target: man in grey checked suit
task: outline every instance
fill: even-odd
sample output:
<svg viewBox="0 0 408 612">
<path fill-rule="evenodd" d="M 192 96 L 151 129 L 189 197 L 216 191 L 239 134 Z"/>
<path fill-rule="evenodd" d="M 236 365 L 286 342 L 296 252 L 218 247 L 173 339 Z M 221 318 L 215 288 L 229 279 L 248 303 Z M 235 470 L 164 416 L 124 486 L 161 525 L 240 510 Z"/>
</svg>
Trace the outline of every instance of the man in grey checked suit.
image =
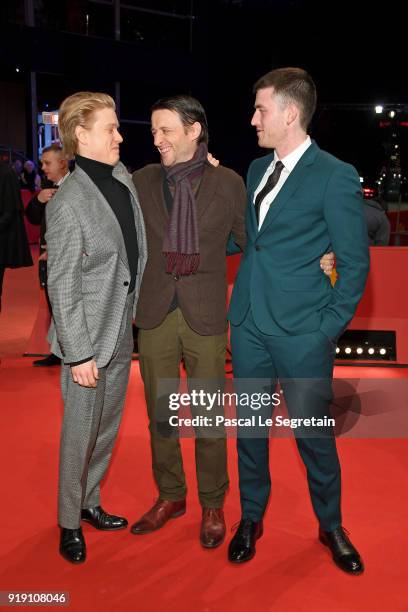
<svg viewBox="0 0 408 612">
<path fill-rule="evenodd" d="M 48 285 L 54 320 L 49 333 L 52 352 L 63 359 L 61 386 L 64 403 L 64 416 L 61 436 L 58 517 L 61 528 L 60 554 L 72 563 L 85 562 L 86 548 L 81 528 L 81 519 L 102 530 L 115 530 L 127 527 L 126 519 L 105 512 L 100 504 L 100 483 L 106 472 L 120 423 L 129 374 L 133 344 L 132 327 L 143 272 L 147 257 L 144 223 L 135 188 L 124 166 L 119 160 L 119 146 L 123 139 L 119 133 L 114 101 L 107 94 L 80 92 L 69 97 L 62 103 L 59 114 L 59 128 L 66 156 L 76 160 L 76 169 L 62 185 L 47 207 Z"/>
</svg>

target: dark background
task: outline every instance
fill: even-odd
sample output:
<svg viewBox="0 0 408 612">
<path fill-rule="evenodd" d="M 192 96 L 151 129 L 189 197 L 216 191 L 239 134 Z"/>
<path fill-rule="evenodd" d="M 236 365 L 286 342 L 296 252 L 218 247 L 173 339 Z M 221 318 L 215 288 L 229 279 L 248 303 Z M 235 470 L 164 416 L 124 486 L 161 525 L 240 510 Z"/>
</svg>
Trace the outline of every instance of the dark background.
<svg viewBox="0 0 408 612">
<path fill-rule="evenodd" d="M 408 10 L 402 5 L 377 6 L 367 2 L 319 2 L 296 0 L 144 0 L 126 0 L 126 4 L 139 10 L 121 9 L 121 40 L 115 40 L 114 4 L 82 0 L 32 0 L 34 27 L 27 26 L 27 0 L 1 0 L 0 85 L 2 89 L 0 113 L 0 145 L 24 149 L 30 158 L 33 154 L 30 114 L 30 73 L 35 71 L 37 82 L 37 105 L 39 111 L 56 109 L 64 97 L 81 89 L 106 91 L 115 97 L 115 83 L 120 83 L 120 109 L 121 130 L 125 140 L 122 150 L 122 160 L 134 169 L 158 158 L 152 146 L 149 124 L 149 108 L 158 97 L 185 92 L 198 97 L 207 110 L 210 129 L 210 149 L 222 162 L 244 175 L 251 159 L 263 153 L 257 148 L 254 130 L 249 126 L 253 104 L 252 85 L 258 77 L 274 67 L 293 65 L 309 70 L 317 85 L 320 103 L 310 132 L 320 146 L 356 166 L 360 174 L 374 178 L 386 160 L 390 128 L 379 128 L 380 117 L 374 113 L 374 104 L 382 103 L 399 111 L 391 129 L 398 130 L 402 168 L 405 173 L 408 127 L 394 127 L 407 118 L 406 35 Z"/>
</svg>

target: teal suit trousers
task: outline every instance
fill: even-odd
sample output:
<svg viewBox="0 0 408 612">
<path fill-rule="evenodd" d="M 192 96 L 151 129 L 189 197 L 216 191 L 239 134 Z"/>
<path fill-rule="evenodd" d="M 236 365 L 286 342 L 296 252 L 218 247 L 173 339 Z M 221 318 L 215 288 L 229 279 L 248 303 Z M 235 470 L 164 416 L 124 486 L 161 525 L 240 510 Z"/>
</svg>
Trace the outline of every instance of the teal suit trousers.
<svg viewBox="0 0 408 612">
<path fill-rule="evenodd" d="M 250 309 L 244 321 L 240 326 L 231 326 L 231 339 L 234 373 L 237 389 L 242 390 L 248 389 L 262 391 L 255 386 L 249 385 L 245 379 L 271 379 L 273 392 L 274 382 L 279 379 L 283 390 L 289 415 L 295 418 L 330 417 L 329 407 L 331 396 L 332 374 L 335 348 L 333 343 L 319 331 L 293 336 L 273 336 L 264 334 L 256 327 Z M 312 431 L 299 428 L 294 430 L 297 446 L 306 468 L 309 488 L 313 507 L 322 529 L 332 531 L 341 524 L 340 497 L 341 493 L 340 468 L 334 435 L 331 427 Z M 269 439 L 262 430 L 262 437 L 256 438 L 253 430 L 249 431 L 247 427 L 242 427 L 238 432 L 238 463 L 242 516 L 257 521 L 261 519 L 265 511 L 271 488 L 269 465 Z M 238 416 L 244 418 L 250 416 L 251 408 L 237 406 Z M 265 409 L 261 414 L 266 418 L 271 417 L 271 409 Z"/>
</svg>

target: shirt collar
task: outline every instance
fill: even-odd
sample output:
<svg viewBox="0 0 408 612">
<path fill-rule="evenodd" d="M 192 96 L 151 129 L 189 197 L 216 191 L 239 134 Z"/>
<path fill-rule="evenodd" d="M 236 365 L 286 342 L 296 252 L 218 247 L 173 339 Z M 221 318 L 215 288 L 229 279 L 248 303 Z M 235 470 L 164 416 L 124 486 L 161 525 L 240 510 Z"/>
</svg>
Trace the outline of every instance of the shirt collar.
<svg viewBox="0 0 408 612">
<path fill-rule="evenodd" d="M 54 185 L 59 187 L 65 180 L 69 175 L 71 173 L 68 171 L 60 180 L 55 183 L 56 184 Z"/>
<path fill-rule="evenodd" d="M 290 172 L 293 170 L 297 163 L 300 159 L 307 149 L 312 143 L 310 136 L 307 136 L 305 140 L 297 147 L 290 153 L 283 158 L 281 160 L 284 165 L 285 169 L 286 169 Z M 275 149 L 274 158 L 274 164 L 279 159 Z"/>
</svg>

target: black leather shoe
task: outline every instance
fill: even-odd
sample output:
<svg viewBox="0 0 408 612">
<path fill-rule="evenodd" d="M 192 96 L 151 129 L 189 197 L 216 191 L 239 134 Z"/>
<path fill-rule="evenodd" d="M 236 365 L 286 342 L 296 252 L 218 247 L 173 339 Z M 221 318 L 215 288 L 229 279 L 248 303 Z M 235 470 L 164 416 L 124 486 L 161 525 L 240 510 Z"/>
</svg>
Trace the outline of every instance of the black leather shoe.
<svg viewBox="0 0 408 612">
<path fill-rule="evenodd" d="M 34 361 L 32 365 L 38 367 L 47 367 L 59 365 L 61 364 L 61 359 L 55 355 L 51 353 L 51 354 L 46 357 L 46 358 Z"/>
<path fill-rule="evenodd" d="M 83 563 L 86 559 L 86 547 L 81 528 L 72 530 L 71 529 L 61 528 L 60 549 L 60 554 L 68 561 L 75 564 Z"/>
<path fill-rule="evenodd" d="M 335 563 L 339 568 L 348 573 L 355 575 L 361 574 L 364 570 L 364 564 L 358 552 L 349 539 L 344 529 L 340 526 L 333 531 L 325 531 L 319 528 L 319 540 L 330 549 Z"/>
<path fill-rule="evenodd" d="M 242 563 L 248 561 L 254 557 L 256 552 L 255 543 L 263 534 L 263 524 L 262 520 L 256 522 L 250 519 L 242 519 L 240 522 L 236 533 L 229 545 L 228 554 L 229 561 L 233 563 Z"/>
<path fill-rule="evenodd" d="M 84 509 L 81 512 L 81 519 L 89 523 L 97 529 L 107 531 L 113 531 L 127 528 L 128 522 L 125 518 L 109 514 L 104 511 L 100 505 L 92 508 Z"/>
</svg>

